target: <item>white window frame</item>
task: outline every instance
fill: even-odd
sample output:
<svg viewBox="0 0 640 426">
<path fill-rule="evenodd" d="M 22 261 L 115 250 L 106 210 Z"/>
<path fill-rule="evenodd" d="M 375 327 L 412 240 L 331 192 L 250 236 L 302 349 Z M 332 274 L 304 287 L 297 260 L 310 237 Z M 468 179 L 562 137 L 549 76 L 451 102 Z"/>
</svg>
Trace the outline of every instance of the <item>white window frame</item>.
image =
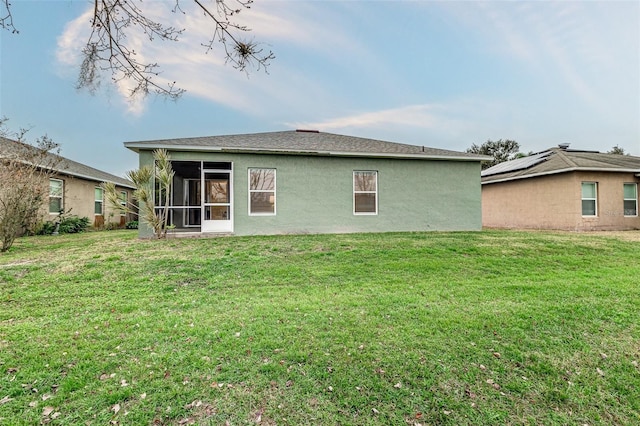
<svg viewBox="0 0 640 426">
<path fill-rule="evenodd" d="M 599 183 L 595 182 L 586 181 L 581 183 L 580 192 L 581 190 L 581 211 L 582 217 L 587 217 L 589 218 L 598 216 L 598 184 Z M 584 198 L 582 195 L 582 187 L 586 184 L 594 185 L 595 191 L 595 198 Z M 584 201 L 594 201 L 594 215 L 585 215 L 583 210 L 582 203 Z"/>
<path fill-rule="evenodd" d="M 120 196 L 121 196 L 119 201 L 120 205 L 124 208 L 120 212 L 120 216 L 126 216 L 126 210 L 128 202 L 128 192 L 124 190 L 120 191 Z"/>
<path fill-rule="evenodd" d="M 630 182 L 628 183 L 624 183 L 623 186 L 623 213 L 624 217 L 637 217 L 638 215 L 638 187 L 637 183 L 634 183 Z M 625 214 L 624 203 L 624 201 L 635 201 L 635 212 L 637 212 L 633 215 L 629 215 Z M 631 199 L 632 198 L 625 198 L 624 195 L 624 186 L 626 186 L 627 185 L 633 185 L 635 192 L 635 198 Z"/>
<path fill-rule="evenodd" d="M 248 213 L 249 216 L 275 216 L 277 213 L 277 168 L 257 167 L 249 167 L 248 170 Z M 251 197 L 252 193 L 273 193 L 273 198 L 274 209 L 272 213 L 270 212 L 265 213 L 263 212 L 252 212 Z M 273 190 L 263 190 L 251 189 L 251 175 L 252 171 L 259 171 L 264 170 L 273 171 Z"/>
<path fill-rule="evenodd" d="M 60 182 L 61 186 L 61 188 L 60 186 L 61 192 L 59 196 L 54 195 L 52 196 L 51 192 L 51 188 L 50 187 L 49 195 L 49 199 L 54 198 L 59 198 L 60 200 L 60 211 L 57 212 L 53 212 L 52 213 L 50 203 L 49 206 L 49 214 L 54 215 L 59 215 L 61 210 L 64 210 L 64 182 L 62 179 L 50 178 L 50 182 L 53 181 Z"/>
<path fill-rule="evenodd" d="M 354 170 L 352 174 L 353 204 L 353 215 L 368 215 L 372 216 L 374 215 L 378 215 L 379 204 L 378 187 L 378 170 Z M 357 173 L 373 173 L 375 177 L 375 191 L 356 191 L 355 182 L 355 177 Z M 356 194 L 375 194 L 375 212 L 356 212 Z"/>
<path fill-rule="evenodd" d="M 94 187 L 94 216 L 104 216 L 104 189 L 98 186 Z M 95 209 L 96 205 L 99 202 L 101 206 L 101 213 L 96 213 Z M 95 196 L 96 192 L 96 190 L 100 190 L 101 195 L 101 199 L 97 199 Z"/>
</svg>

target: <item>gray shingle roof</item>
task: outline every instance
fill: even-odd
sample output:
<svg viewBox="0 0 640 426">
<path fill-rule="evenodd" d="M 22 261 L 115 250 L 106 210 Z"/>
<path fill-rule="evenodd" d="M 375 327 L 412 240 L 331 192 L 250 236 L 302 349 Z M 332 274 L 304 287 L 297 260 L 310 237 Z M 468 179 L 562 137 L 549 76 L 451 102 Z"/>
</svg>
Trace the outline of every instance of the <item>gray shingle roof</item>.
<svg viewBox="0 0 640 426">
<path fill-rule="evenodd" d="M 50 153 L 49 155 L 52 160 L 51 164 L 55 164 L 55 171 L 61 174 L 85 179 L 97 182 L 111 182 L 123 187 L 134 189 L 136 188 L 131 181 L 103 171 L 99 170 L 78 162 Z M 17 141 L 2 137 L 0 137 L 0 157 L 15 157 L 20 155 L 26 149 L 33 149 L 32 146 Z"/>
<path fill-rule="evenodd" d="M 203 151 L 246 152 L 279 153 L 286 154 L 339 156 L 382 157 L 437 159 L 451 159 L 467 161 L 478 161 L 490 159 L 489 157 L 454 151 L 378 140 L 313 131 L 298 131 L 289 131 L 187 138 L 126 142 L 125 146 L 134 151 L 148 150 L 160 148 L 171 150 Z"/>
<path fill-rule="evenodd" d="M 486 184 L 534 177 L 538 176 L 576 171 L 603 171 L 640 173 L 640 157 L 626 155 L 608 154 L 590 151 L 585 151 L 553 148 L 541 153 L 541 160 L 525 168 L 518 167 L 518 163 L 521 159 L 514 160 L 502 163 L 482 171 L 482 183 Z"/>
</svg>

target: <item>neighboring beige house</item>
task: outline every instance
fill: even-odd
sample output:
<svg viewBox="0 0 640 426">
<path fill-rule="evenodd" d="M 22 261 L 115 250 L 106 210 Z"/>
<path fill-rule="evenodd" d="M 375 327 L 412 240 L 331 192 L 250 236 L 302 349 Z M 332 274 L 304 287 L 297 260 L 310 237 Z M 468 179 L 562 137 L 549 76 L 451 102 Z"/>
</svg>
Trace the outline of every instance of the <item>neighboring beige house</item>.
<svg viewBox="0 0 640 426">
<path fill-rule="evenodd" d="M 104 191 L 101 186 L 102 182 L 113 182 L 121 195 L 122 203 L 131 202 L 135 188 L 132 182 L 128 180 L 68 159 L 50 154 L 54 160 L 55 173 L 49 180 L 49 197 L 42 210 L 42 218 L 46 221 L 53 221 L 62 212 L 71 215 L 89 218 L 92 225 L 98 229 L 110 223 L 119 226 L 124 226 L 126 222 L 137 219 L 129 214 L 123 214 L 111 208 L 106 201 Z M 16 156 L 25 149 L 25 144 L 9 139 L 0 137 L 0 157 Z"/>
<path fill-rule="evenodd" d="M 557 229 L 581 231 L 596 230 L 623 230 L 640 229 L 640 218 L 638 214 L 638 184 L 640 180 L 640 157 L 568 149 L 568 144 L 563 144 L 558 147 L 526 157 L 498 164 L 481 172 L 483 227 L 502 228 Z"/>
</svg>

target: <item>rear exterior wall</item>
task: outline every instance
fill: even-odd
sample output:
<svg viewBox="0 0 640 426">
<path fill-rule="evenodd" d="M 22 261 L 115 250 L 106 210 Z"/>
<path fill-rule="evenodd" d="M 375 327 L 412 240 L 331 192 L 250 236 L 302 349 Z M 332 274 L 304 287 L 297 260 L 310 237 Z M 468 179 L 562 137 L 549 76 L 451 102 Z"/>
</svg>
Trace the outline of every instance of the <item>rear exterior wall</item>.
<svg viewBox="0 0 640 426">
<path fill-rule="evenodd" d="M 235 235 L 322 233 L 457 230 L 481 230 L 480 165 L 479 161 L 450 161 L 383 159 L 291 155 L 170 152 L 172 160 L 233 162 L 233 210 Z M 248 211 L 248 168 L 276 168 L 276 216 L 249 216 Z M 353 171 L 378 171 L 378 215 L 353 215 Z M 140 165 L 153 164 L 151 151 L 142 151 L 140 155 Z M 141 236 L 150 236 L 150 230 L 141 228 Z"/>
</svg>

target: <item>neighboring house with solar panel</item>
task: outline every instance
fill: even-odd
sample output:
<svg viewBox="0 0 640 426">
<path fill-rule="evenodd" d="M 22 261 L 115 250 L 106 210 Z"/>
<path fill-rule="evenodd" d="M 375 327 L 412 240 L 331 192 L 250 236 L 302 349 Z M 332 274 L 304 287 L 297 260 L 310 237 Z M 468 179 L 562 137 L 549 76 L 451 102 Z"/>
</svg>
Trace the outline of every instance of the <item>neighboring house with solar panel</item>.
<svg viewBox="0 0 640 426">
<path fill-rule="evenodd" d="M 99 228 L 110 223 L 120 226 L 131 220 L 138 220 L 129 214 L 123 214 L 110 208 L 105 199 L 102 182 L 113 182 L 116 186 L 123 204 L 132 201 L 135 187 L 131 181 L 54 154 L 48 154 L 55 157 L 50 163 L 55 165 L 55 172 L 49 180 L 49 198 L 43 202 L 42 211 L 42 220 L 47 221 L 55 221 L 61 212 L 71 215 L 89 218 L 92 225 Z M 21 153 L 30 146 L 14 140 L 0 137 L 0 157 L 20 158 Z"/>
<path fill-rule="evenodd" d="M 495 228 L 516 228 L 582 230 L 621 230 L 640 229 L 640 218 L 638 214 L 638 184 L 640 180 L 640 157 L 568 149 L 568 144 L 563 144 L 558 147 L 526 157 L 498 164 L 482 172 L 482 200 L 483 226 Z"/>
<path fill-rule="evenodd" d="M 170 232 L 187 234 L 224 233 L 239 235 L 301 233 L 334 233 L 447 230 L 481 230 L 480 162 L 491 158 L 486 156 L 313 131 L 292 131 L 132 142 L 124 145 L 139 154 L 140 166 L 153 164 L 153 150 L 161 148 L 168 150 L 175 173 L 171 191 L 170 222 L 174 227 Z M 141 237 L 151 236 L 151 231 L 140 226 Z"/>
</svg>

